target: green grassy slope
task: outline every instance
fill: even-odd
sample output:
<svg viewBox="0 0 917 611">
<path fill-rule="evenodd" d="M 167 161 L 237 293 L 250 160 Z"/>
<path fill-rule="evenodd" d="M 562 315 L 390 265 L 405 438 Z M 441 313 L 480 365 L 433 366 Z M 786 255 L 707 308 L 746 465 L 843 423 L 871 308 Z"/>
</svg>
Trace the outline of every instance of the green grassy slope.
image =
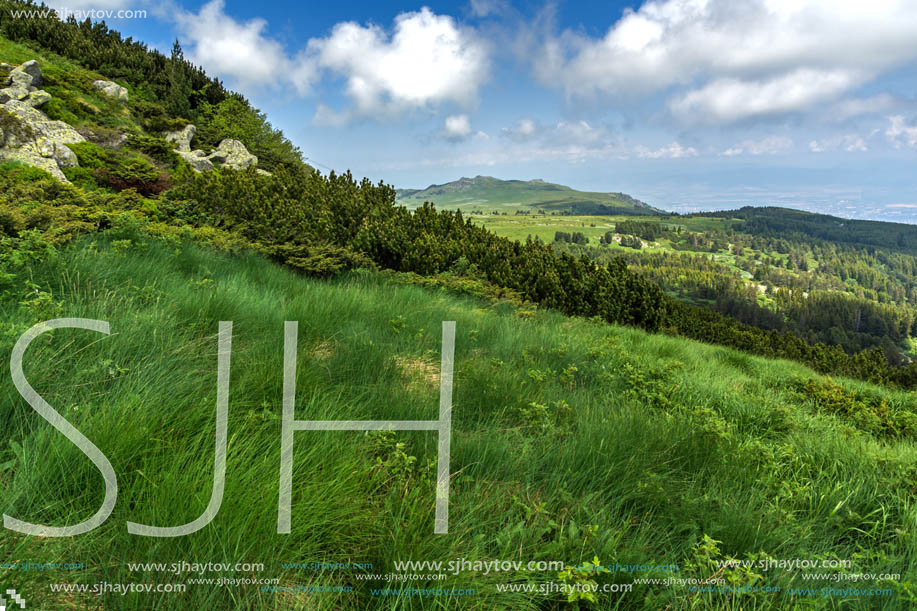
<svg viewBox="0 0 917 611">
<path fill-rule="evenodd" d="M 782 587 L 781 593 L 691 593 L 686 587 L 634 585 L 632 593 L 600 596 L 598 608 L 642 609 L 908 609 L 915 605 L 917 448 L 914 442 L 875 432 L 867 403 L 884 400 L 886 412 L 915 412 L 914 396 L 847 380 L 833 384 L 794 363 L 754 358 L 735 351 L 557 315 L 480 302 L 387 281 L 388 276 L 364 271 L 326 282 L 306 280 L 257 256 L 227 256 L 176 241 L 161 242 L 127 230 L 82 240 L 52 261 L 33 266 L 31 294 L 0 302 L 3 355 L 29 323 L 60 315 L 110 321 L 112 335 L 65 329 L 40 337 L 27 352 L 25 374 L 35 389 L 106 453 L 119 477 L 119 501 L 106 525 L 77 538 L 37 540 L 0 529 L 0 562 L 82 562 L 84 570 L 31 571 L 0 575 L 36 608 L 199 609 L 540 609 L 565 607 L 563 596 L 497 592 L 497 585 L 560 582 L 556 572 L 461 572 L 442 581 L 366 582 L 353 570 L 322 571 L 283 569 L 281 562 L 372 562 L 372 573 L 392 573 L 397 560 L 560 560 L 574 565 L 597 556 L 602 564 L 678 564 L 680 578 L 709 579 L 724 559 L 836 558 L 853 561 L 848 573 L 899 573 L 903 579 L 858 585 L 890 589 L 884 596 L 792 596 L 787 589 L 852 585 L 802 580 L 804 571 L 728 569 L 730 585 Z M 65 525 L 88 518 L 102 501 L 102 479 L 91 463 L 20 398 L 7 375 L 0 378 L 0 495 L 3 513 L 31 522 Z M 276 535 L 284 320 L 299 320 L 298 419 L 431 419 L 437 416 L 440 321 L 457 320 L 450 535 L 433 536 L 436 435 L 424 432 L 371 435 L 349 432 L 296 432 L 292 535 Z M 212 478 L 216 379 L 216 330 L 219 320 L 234 321 L 226 494 L 214 523 L 190 537 L 152 540 L 127 534 L 125 521 L 172 527 L 196 519 L 207 505 Z M 189 577 L 280 580 L 280 585 L 353 587 L 350 592 L 271 593 L 256 585 L 192 585 L 182 594 L 51 594 L 51 583 L 185 583 Z M 264 562 L 265 570 L 184 575 L 128 568 L 126 562 Z M 474 588 L 475 595 L 392 597 L 373 595 L 372 588 Z M 599 575 L 600 584 L 673 576 L 659 571 L 634 574 Z"/>
<path fill-rule="evenodd" d="M 479 210 L 489 212 L 496 210 L 512 212 L 519 210 L 545 210 L 550 212 L 584 214 L 628 214 L 647 215 L 659 213 L 656 209 L 623 193 L 603 193 L 578 191 L 566 186 L 550 183 L 540 180 L 523 181 L 519 180 L 505 180 L 484 176 L 465 178 L 441 185 L 432 185 L 424 189 L 403 189 L 398 191 L 398 202 L 411 208 L 419 206 L 428 201 L 434 202 L 439 208 L 460 209 L 464 211 Z"/>
</svg>

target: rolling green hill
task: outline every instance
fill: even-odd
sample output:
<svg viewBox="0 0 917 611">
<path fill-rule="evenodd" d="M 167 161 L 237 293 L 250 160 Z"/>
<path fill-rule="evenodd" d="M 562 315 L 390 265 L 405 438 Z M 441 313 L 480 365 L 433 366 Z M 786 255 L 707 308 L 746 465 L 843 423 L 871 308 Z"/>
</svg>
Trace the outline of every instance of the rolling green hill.
<svg viewBox="0 0 917 611">
<path fill-rule="evenodd" d="M 528 181 L 514 180 L 503 180 L 486 176 L 479 176 L 472 178 L 466 178 L 440 185 L 432 185 L 424 189 L 399 189 L 397 202 L 412 209 L 428 201 L 440 208 L 488 212 L 499 211 L 504 212 L 545 210 L 550 213 L 585 215 L 610 215 L 614 214 L 651 215 L 663 212 L 622 193 L 581 192 L 566 186 L 550 183 L 537 179 Z"/>
<path fill-rule="evenodd" d="M 305 278 L 252 254 L 230 255 L 122 227 L 78 242 L 30 270 L 36 290 L 27 300 L 8 292 L 0 301 L 3 353 L 31 323 L 54 316 L 108 320 L 112 335 L 65 329 L 42 335 L 26 353 L 25 374 L 36 391 L 100 448 L 118 476 L 119 500 L 104 526 L 74 538 L 41 540 L 0 529 L 0 562 L 81 563 L 82 569 L 0 572 L 0 577 L 38 609 L 393 609 L 503 609 L 572 608 L 563 595 L 521 591 L 564 580 L 558 570 L 440 571 L 445 577 L 396 582 L 366 576 L 396 573 L 396 561 L 513 560 L 636 566 L 640 569 L 585 574 L 580 581 L 632 587 L 627 593 L 599 593 L 595 609 L 834 609 L 837 599 L 793 590 L 851 586 L 805 575 L 838 571 L 759 569 L 756 562 L 797 558 L 852 561 L 842 572 L 903 575 L 857 585 L 883 591 L 883 595 L 845 597 L 844 609 L 913 609 L 916 535 L 914 508 L 917 450 L 913 437 L 884 427 L 883 423 L 917 417 L 914 395 L 856 382 L 824 378 L 795 363 L 763 359 L 699 343 L 405 285 L 409 277 L 360 271 L 327 282 Z M 5 375 L 0 380 L 0 497 L 4 514 L 39 523 L 69 525 L 89 517 L 102 501 L 103 481 L 90 461 L 31 409 Z M 433 536 L 436 441 L 435 433 L 296 432 L 291 535 L 276 534 L 284 338 L 283 321 L 299 320 L 296 418 L 433 420 L 437 410 L 441 321 L 457 321 L 449 535 Z M 212 482 L 218 321 L 232 321 L 226 490 L 220 511 L 208 527 L 185 537 L 158 539 L 130 535 L 125 521 L 173 527 L 196 519 L 208 504 Z M 93 595 L 90 589 L 100 583 L 188 584 L 185 592 Z M 261 569 L 190 574 L 127 563 L 177 563 L 264 564 Z M 639 578 L 707 580 L 717 574 L 733 588 L 763 588 L 745 593 L 634 583 Z M 472 592 L 394 597 L 384 590 L 410 588 Z M 309 563 L 360 563 L 361 569 L 313 570 Z M 89 592 L 52 593 L 57 582 L 90 588 Z M 238 580 L 223 587 L 192 583 L 196 578 Z M 731 558 L 756 563 L 750 568 L 716 566 Z M 315 591 L 276 591 L 297 586 Z"/>
</svg>

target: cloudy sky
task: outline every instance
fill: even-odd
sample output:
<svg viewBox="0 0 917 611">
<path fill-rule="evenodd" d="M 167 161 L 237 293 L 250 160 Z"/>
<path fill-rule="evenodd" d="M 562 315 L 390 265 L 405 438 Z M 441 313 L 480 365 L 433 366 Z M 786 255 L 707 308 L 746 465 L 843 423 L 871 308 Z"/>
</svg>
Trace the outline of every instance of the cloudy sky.
<svg viewBox="0 0 917 611">
<path fill-rule="evenodd" d="M 166 51 L 178 37 L 188 57 L 254 101 L 315 163 L 404 187 L 421 187 L 479 174 L 522 179 L 541 178 L 587 190 L 624 191 L 652 204 L 675 211 L 769 204 L 824 210 L 845 215 L 917 221 L 917 11 L 912 0 L 657 0 L 641 3 L 514 0 L 467 0 L 413 4 L 402 1 L 257 3 L 228 0 L 144 4 L 145 0 L 60 0 L 67 8 L 147 8 L 147 20 L 109 20 L 114 28 Z"/>
</svg>

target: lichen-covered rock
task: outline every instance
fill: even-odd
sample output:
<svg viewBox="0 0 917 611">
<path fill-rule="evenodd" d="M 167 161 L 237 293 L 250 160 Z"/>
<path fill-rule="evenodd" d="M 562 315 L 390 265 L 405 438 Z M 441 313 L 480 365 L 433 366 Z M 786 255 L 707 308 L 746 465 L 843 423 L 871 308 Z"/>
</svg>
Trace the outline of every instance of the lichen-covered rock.
<svg viewBox="0 0 917 611">
<path fill-rule="evenodd" d="M 38 65 L 35 60 L 30 60 L 17 67 L 13 68 L 4 79 L 3 83 L 4 87 L 0 91 L 0 104 L 5 104 L 10 101 L 16 101 L 23 100 L 29 97 L 31 93 L 36 91 L 37 86 L 41 84 L 41 73 Z"/>
<path fill-rule="evenodd" d="M 27 100 L 10 100 L 3 104 L 2 110 L 6 115 L 4 137 L 0 142 L 0 159 L 16 160 L 44 170 L 62 182 L 69 182 L 61 170 L 79 165 L 76 156 L 65 144 L 81 142 L 85 139 L 69 125 L 61 121 L 49 120 L 47 116 L 31 104 L 36 103 L 43 103 L 50 99 L 50 94 L 43 92 L 32 92 Z"/>
<path fill-rule="evenodd" d="M 101 80 L 97 80 L 92 83 L 96 88 L 101 90 L 102 93 L 109 97 L 122 101 L 127 102 L 129 98 L 129 94 L 126 88 L 111 81 Z"/>
<path fill-rule="evenodd" d="M 30 60 L 13 69 L 9 76 L 12 82 L 24 82 L 26 86 L 40 87 L 42 80 L 42 76 L 40 68 L 36 60 Z M 26 81 L 25 74 L 30 78 Z"/>
<path fill-rule="evenodd" d="M 44 90 L 37 90 L 28 94 L 28 95 L 24 100 L 28 105 L 34 108 L 39 108 L 51 100 L 52 96 Z"/>
<path fill-rule="evenodd" d="M 0 89 L 0 105 L 5 104 L 10 101 L 13 100 L 17 101 L 22 100 L 28 97 L 31 92 L 26 88 L 16 86 L 6 87 L 7 88 Z"/>
<path fill-rule="evenodd" d="M 272 176 L 272 173 L 262 169 L 258 168 L 256 168 L 255 172 L 260 175 L 268 177 Z"/>
<path fill-rule="evenodd" d="M 197 129 L 193 124 L 189 124 L 183 130 L 167 133 L 164 138 L 176 145 L 176 153 L 189 162 L 194 170 L 200 172 L 213 170 L 217 164 L 223 167 L 235 170 L 243 170 L 258 164 L 258 158 L 249 152 L 242 142 L 231 139 L 224 139 L 209 155 L 200 150 L 191 150 L 190 144 Z M 256 170 L 260 173 L 270 176 L 270 174 L 262 170 Z"/>
<path fill-rule="evenodd" d="M 251 166 L 257 165 L 258 157 L 250 153 L 242 143 L 236 140 L 228 139 L 224 139 L 219 145 L 208 157 L 213 162 L 219 163 L 226 167 L 236 170 L 243 170 Z"/>
<path fill-rule="evenodd" d="M 191 153 L 190 143 L 196 131 L 196 127 L 192 124 L 188 124 L 185 128 L 179 131 L 169 132 L 164 136 L 166 140 L 175 143 L 177 152 Z"/>
<path fill-rule="evenodd" d="M 175 152 L 184 159 L 191 165 L 192 169 L 198 172 L 211 171 L 215 168 L 213 164 L 202 151 L 198 150 L 187 152 L 179 150 Z"/>
</svg>

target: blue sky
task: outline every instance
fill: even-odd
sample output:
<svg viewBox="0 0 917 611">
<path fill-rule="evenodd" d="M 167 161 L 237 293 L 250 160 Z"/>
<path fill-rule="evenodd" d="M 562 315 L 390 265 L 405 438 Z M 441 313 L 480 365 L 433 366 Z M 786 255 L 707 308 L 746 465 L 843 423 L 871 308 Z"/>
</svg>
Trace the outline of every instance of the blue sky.
<svg viewBox="0 0 917 611">
<path fill-rule="evenodd" d="M 147 9 L 147 19 L 109 19 L 110 26 L 166 51 L 178 37 L 187 56 L 259 106 L 315 163 L 404 187 L 421 187 L 479 174 L 522 179 L 541 178 L 586 190 L 623 191 L 659 207 L 681 211 L 768 204 L 805 208 L 854 217 L 917 221 L 917 12 L 909 1 L 837 2 L 833 0 L 664 0 L 643 3 L 512 0 L 464 0 L 457 2 L 310 2 L 258 3 L 235 1 L 147 3 L 143 0 L 61 0 L 58 5 L 72 9 Z"/>
</svg>

